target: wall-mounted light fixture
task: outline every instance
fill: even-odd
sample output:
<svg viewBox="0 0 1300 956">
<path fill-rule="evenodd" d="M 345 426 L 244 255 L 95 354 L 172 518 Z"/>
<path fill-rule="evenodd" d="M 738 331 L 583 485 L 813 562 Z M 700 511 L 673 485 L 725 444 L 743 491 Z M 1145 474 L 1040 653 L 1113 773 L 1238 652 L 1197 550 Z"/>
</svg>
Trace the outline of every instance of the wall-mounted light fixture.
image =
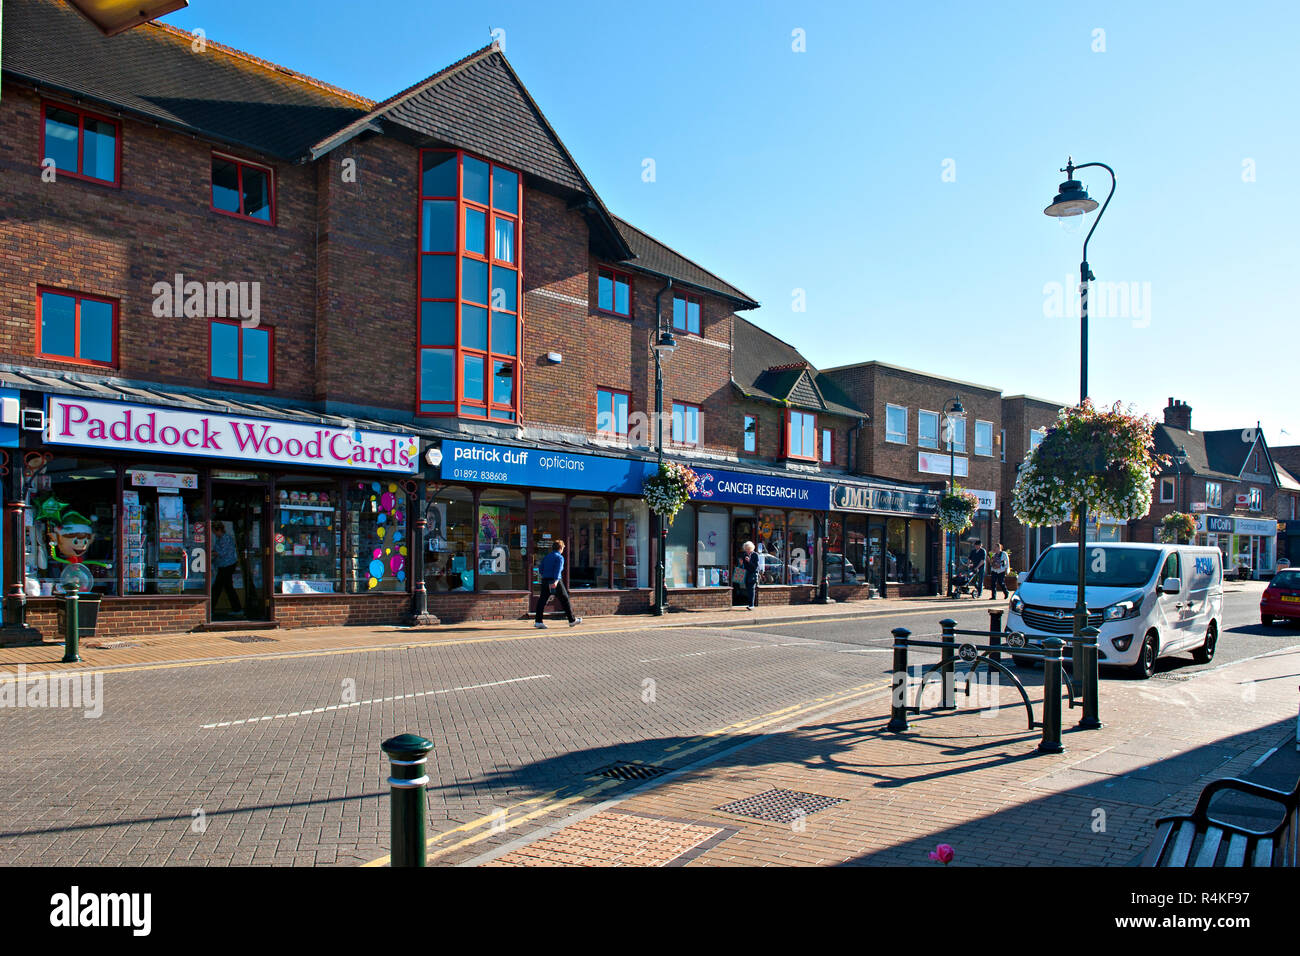
<svg viewBox="0 0 1300 956">
<path fill-rule="evenodd" d="M 559 352 L 548 352 L 546 356 L 547 361 L 553 364 L 561 364 L 563 360 L 563 355 Z"/>
</svg>

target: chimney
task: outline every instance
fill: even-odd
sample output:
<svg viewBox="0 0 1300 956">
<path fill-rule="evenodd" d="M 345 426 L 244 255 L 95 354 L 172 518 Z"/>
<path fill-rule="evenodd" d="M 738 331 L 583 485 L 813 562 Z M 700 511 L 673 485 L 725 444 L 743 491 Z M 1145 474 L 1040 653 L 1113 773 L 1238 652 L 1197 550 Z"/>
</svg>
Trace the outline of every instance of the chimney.
<svg viewBox="0 0 1300 956">
<path fill-rule="evenodd" d="M 1189 431 L 1191 430 L 1191 418 L 1192 408 L 1184 402 L 1170 397 L 1168 406 L 1163 410 L 1164 422 L 1167 426 Z"/>
</svg>

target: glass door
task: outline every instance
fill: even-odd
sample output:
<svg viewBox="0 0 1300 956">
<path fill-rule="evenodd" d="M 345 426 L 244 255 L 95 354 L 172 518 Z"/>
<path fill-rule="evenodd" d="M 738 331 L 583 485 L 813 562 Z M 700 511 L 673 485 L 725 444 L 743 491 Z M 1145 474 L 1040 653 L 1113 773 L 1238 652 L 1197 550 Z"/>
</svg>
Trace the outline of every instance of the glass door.
<svg viewBox="0 0 1300 956">
<path fill-rule="evenodd" d="M 551 552 L 553 541 L 563 539 L 565 524 L 565 498 L 561 495 L 549 495 L 535 494 L 531 496 L 528 514 L 528 528 L 530 533 L 531 549 L 530 599 L 529 606 L 530 613 L 535 611 L 540 594 L 540 567 L 542 559 Z M 567 584 L 570 549 L 566 541 L 566 567 L 564 576 Z"/>
<path fill-rule="evenodd" d="M 229 484 L 213 480 L 212 486 L 212 516 L 211 555 L 212 580 L 211 617 L 213 621 L 269 621 L 271 611 L 267 588 L 269 549 L 266 523 L 268 514 L 268 492 L 265 484 Z"/>
<path fill-rule="evenodd" d="M 867 581 L 876 587 L 879 592 L 884 593 L 885 572 L 886 564 L 884 547 L 885 539 L 885 524 L 869 524 L 867 547 Z"/>
</svg>

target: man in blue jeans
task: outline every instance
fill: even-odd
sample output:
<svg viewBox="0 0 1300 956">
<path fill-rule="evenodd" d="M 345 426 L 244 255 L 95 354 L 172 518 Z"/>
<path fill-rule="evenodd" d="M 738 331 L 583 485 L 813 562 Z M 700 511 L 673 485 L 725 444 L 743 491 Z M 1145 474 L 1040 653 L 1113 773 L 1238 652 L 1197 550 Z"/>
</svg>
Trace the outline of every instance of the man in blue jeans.
<svg viewBox="0 0 1300 956">
<path fill-rule="evenodd" d="M 565 546 L 563 540 L 555 540 L 552 545 L 552 551 L 541 560 L 539 572 L 541 583 L 541 593 L 538 600 L 535 621 L 535 628 L 548 628 L 543 618 L 545 607 L 552 593 L 556 595 L 558 601 L 568 618 L 571 627 L 581 623 L 582 618 L 574 616 L 567 590 L 562 579 L 564 564 L 563 550 Z"/>
<path fill-rule="evenodd" d="M 972 572 L 972 587 L 975 597 L 981 597 L 984 585 L 988 554 L 981 544 L 981 540 L 976 539 L 974 543 L 974 548 L 969 556 L 969 560 Z"/>
</svg>

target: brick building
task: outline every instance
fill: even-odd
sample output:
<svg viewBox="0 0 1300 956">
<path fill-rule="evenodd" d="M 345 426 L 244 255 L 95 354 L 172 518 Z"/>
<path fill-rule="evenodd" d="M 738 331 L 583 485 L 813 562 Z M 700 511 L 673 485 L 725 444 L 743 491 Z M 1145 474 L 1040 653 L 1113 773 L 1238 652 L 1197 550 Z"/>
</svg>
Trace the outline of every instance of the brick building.
<svg viewBox="0 0 1300 956">
<path fill-rule="evenodd" d="M 723 607 L 731 602 L 738 540 L 756 536 L 769 556 L 767 601 L 808 601 L 824 577 L 839 597 L 867 593 L 866 576 L 848 555 L 867 535 L 837 509 L 876 495 L 920 516 L 934 504 L 922 485 L 854 478 L 849 449 L 870 415 L 788 347 L 735 314 L 758 304 L 730 283 L 610 213 L 499 49 L 487 47 L 380 103 L 159 23 L 107 39 L 61 2 L 13 0 L 5 7 L 0 149 L 0 390 L 18 428 L 1 432 L 9 462 L 3 570 L 6 624 L 52 630 L 59 594 L 72 579 L 100 598 L 100 633 L 404 620 L 423 598 L 442 620 L 522 616 L 535 598 L 537 561 L 556 537 L 569 540 L 567 575 L 579 613 L 647 609 L 659 538 L 640 491 L 655 466 L 654 339 L 670 329 L 677 345 L 664 364 L 664 454 L 699 468 L 705 487 L 664 538 L 672 604 Z"/>
<path fill-rule="evenodd" d="M 1163 413 L 1163 421 L 1155 426 L 1155 451 L 1173 460 L 1156 480 L 1151 511 L 1145 518 L 1130 523 L 1131 541 L 1157 541 L 1163 517 L 1174 512 L 1195 514 L 1198 526 L 1195 543 L 1219 547 L 1223 553 L 1225 570 L 1236 569 L 1255 578 L 1272 576 L 1277 555 L 1279 497 L 1290 497 L 1291 491 L 1279 488 L 1279 475 L 1260 427 L 1199 432 L 1193 428 L 1191 405 L 1171 397 Z"/>
<path fill-rule="evenodd" d="M 1056 527 L 1027 527 L 1018 521 L 1011 506 L 1011 496 L 1020 467 L 1026 456 L 1046 434 L 1047 429 L 1054 426 L 1063 404 L 1022 394 L 1002 398 L 1002 500 L 1004 504 L 1001 519 L 1002 544 L 1010 552 L 1013 569 L 1024 570 L 1031 567 L 1043 550 L 1060 541 L 1077 540 L 1077 536 L 1072 536 L 1068 525 Z"/>
<path fill-rule="evenodd" d="M 941 557 L 941 537 L 935 523 L 883 514 L 874 517 L 869 535 L 872 547 L 881 544 L 886 557 L 885 578 L 898 581 L 902 593 L 938 593 L 946 587 L 947 570 L 956 561 L 964 561 L 978 539 L 989 549 L 1001 539 L 1002 487 L 1002 400 L 999 388 L 954 380 L 877 361 L 871 361 L 827 369 L 824 373 L 869 415 L 854 450 L 856 468 L 863 473 L 942 491 L 952 479 L 981 498 L 974 522 L 959 542 L 948 540 Z M 951 452 L 946 440 L 945 421 L 955 399 L 959 399 L 964 411 L 956 417 Z"/>
</svg>

